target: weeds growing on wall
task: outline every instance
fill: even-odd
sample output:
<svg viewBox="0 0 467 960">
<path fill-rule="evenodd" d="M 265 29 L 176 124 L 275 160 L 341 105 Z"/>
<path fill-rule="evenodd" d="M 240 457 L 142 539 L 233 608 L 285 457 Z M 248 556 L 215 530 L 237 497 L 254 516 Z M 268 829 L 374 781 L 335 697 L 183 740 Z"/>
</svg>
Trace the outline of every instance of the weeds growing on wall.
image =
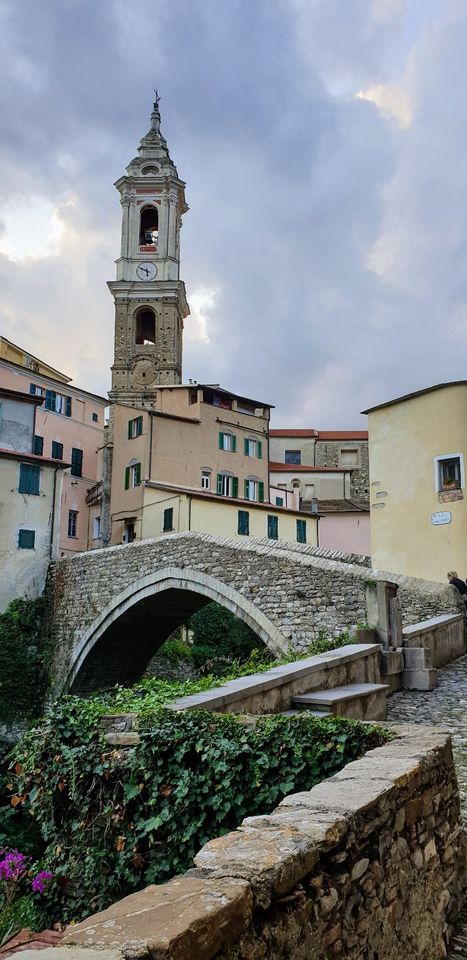
<svg viewBox="0 0 467 960">
<path fill-rule="evenodd" d="M 46 616 L 46 604 L 44 596 L 34 600 L 22 599 L 14 599 L 0 616 L 0 723 L 11 725 L 18 721 L 36 719 L 43 711 L 44 699 L 49 677 L 50 661 L 50 645 L 48 634 Z"/>
<path fill-rule="evenodd" d="M 375 727 L 334 717 L 320 720 L 308 716 L 259 718 L 253 726 L 233 716 L 191 711 L 176 714 L 165 708 L 144 706 L 139 717 L 140 743 L 127 751 L 109 748 L 99 731 L 99 718 L 104 708 L 100 699 L 63 698 L 37 728 L 29 732 L 15 751 L 10 783 L 11 802 L 36 820 L 45 846 L 41 868 L 52 872 L 57 881 L 46 894 L 50 918 L 76 919 L 102 908 L 123 895 L 152 882 L 158 883 L 191 866 L 193 857 L 206 840 L 235 828 L 246 815 L 269 812 L 288 793 L 309 788 L 383 740 L 383 733 Z"/>
</svg>

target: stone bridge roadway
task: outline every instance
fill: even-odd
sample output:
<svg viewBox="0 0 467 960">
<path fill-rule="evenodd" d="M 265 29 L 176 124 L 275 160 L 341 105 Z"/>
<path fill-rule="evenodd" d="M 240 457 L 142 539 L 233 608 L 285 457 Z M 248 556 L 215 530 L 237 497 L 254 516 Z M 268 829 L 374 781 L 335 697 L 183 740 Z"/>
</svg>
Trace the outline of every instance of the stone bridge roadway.
<svg viewBox="0 0 467 960">
<path fill-rule="evenodd" d="M 192 532 L 176 534 L 67 557 L 51 565 L 47 586 L 52 635 L 56 651 L 55 671 L 56 693 L 66 688 L 81 692 L 118 683 L 132 683 L 141 677 L 152 655 L 170 634 L 210 599 L 224 605 L 253 629 L 259 637 L 275 654 L 287 651 L 289 646 L 303 650 L 321 631 L 330 637 L 366 619 L 366 594 L 369 584 L 389 578 L 369 569 L 367 559 L 301 545 L 250 539 L 230 540 Z M 390 577 L 399 580 L 404 622 L 412 623 L 431 615 L 457 609 L 454 588 L 422 581 Z"/>
</svg>

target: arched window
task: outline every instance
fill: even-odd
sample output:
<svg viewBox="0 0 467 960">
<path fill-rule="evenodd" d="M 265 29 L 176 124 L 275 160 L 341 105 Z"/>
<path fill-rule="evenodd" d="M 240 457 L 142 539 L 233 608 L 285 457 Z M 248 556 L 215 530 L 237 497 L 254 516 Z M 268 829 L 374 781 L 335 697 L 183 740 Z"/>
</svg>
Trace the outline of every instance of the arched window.
<svg viewBox="0 0 467 960">
<path fill-rule="evenodd" d="M 154 312 L 150 309 L 146 308 L 141 308 L 136 315 L 136 323 L 135 340 L 136 344 L 155 344 L 156 320 Z"/>
<path fill-rule="evenodd" d="M 158 211 L 156 207 L 148 206 L 142 209 L 140 217 L 140 235 L 139 240 L 140 246 L 150 246 L 157 247 L 158 237 Z"/>
</svg>

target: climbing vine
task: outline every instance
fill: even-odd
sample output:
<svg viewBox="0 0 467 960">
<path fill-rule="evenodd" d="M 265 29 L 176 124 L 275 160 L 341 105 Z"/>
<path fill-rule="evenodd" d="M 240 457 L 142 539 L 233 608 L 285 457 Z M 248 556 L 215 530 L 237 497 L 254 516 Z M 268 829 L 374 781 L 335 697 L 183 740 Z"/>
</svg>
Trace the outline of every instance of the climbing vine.
<svg viewBox="0 0 467 960">
<path fill-rule="evenodd" d="M 37 728 L 29 732 L 15 751 L 9 782 L 10 803 L 33 817 L 39 827 L 44 845 L 42 869 L 50 870 L 58 880 L 48 893 L 50 914 L 63 920 L 77 919 L 102 908 L 127 893 L 152 882 L 159 883 L 192 865 L 192 858 L 206 840 L 235 828 L 246 815 L 269 811 L 288 793 L 309 788 L 370 748 L 380 744 L 385 736 L 379 728 L 334 717 L 320 720 L 308 716 L 259 718 L 253 726 L 234 716 L 188 711 L 178 714 L 160 706 L 140 713 L 140 743 L 126 751 L 109 747 L 98 728 L 103 705 L 96 699 L 63 698 Z"/>
<path fill-rule="evenodd" d="M 42 711 L 49 678 L 51 658 L 51 649 L 47 621 L 47 607 L 45 597 L 33 600 L 25 599 L 14 599 L 0 616 L 0 722 L 10 726 L 16 722 L 37 718 Z"/>
</svg>

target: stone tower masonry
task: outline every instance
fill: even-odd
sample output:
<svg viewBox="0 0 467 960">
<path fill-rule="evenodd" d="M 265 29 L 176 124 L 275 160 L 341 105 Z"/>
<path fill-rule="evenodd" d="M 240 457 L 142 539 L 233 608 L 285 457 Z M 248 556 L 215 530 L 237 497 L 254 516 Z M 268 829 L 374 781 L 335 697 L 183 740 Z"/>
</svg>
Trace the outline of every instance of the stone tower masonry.
<svg viewBox="0 0 467 960">
<path fill-rule="evenodd" d="M 115 341 L 110 402 L 150 408 L 154 407 L 154 389 L 159 385 L 179 384 L 182 377 L 182 340 L 184 319 L 189 313 L 184 284 L 179 278 L 180 240 L 181 217 L 188 209 L 185 199 L 185 184 L 179 179 L 176 167 L 170 157 L 166 141 L 160 131 L 159 99 L 156 94 L 149 131 L 143 138 L 138 149 L 139 156 L 130 162 L 127 173 L 114 183 L 121 196 L 122 216 L 121 254 L 116 263 L 116 280 L 107 283 L 115 301 Z"/>
</svg>

